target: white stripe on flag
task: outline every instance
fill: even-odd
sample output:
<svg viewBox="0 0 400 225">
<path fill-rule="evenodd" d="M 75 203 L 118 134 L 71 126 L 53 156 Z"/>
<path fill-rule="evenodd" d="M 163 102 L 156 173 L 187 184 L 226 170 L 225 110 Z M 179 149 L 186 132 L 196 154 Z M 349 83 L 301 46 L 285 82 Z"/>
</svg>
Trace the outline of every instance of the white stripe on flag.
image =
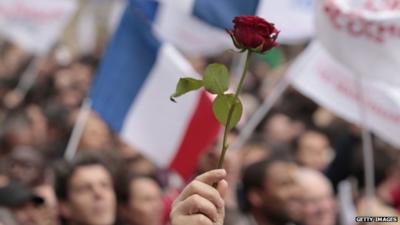
<svg viewBox="0 0 400 225">
<path fill-rule="evenodd" d="M 178 99 L 178 103 L 174 103 L 169 100 L 169 96 L 174 92 L 179 77 L 196 75 L 196 73 L 188 63 L 172 46 L 165 44 L 160 48 L 157 60 L 134 103 L 131 107 L 125 120 L 121 133 L 122 138 L 129 144 L 137 148 L 150 159 L 154 161 L 158 166 L 165 167 L 169 165 L 180 145 L 195 109 L 198 102 L 200 92 L 193 92 L 188 94 L 183 98 Z"/>
<path fill-rule="evenodd" d="M 164 5 L 170 4 L 171 5 L 176 9 L 182 10 L 182 12 L 187 14 L 191 14 L 194 6 L 195 0 L 177 0 L 173 1 L 169 0 L 159 0 L 159 2 L 160 2 Z"/>
</svg>

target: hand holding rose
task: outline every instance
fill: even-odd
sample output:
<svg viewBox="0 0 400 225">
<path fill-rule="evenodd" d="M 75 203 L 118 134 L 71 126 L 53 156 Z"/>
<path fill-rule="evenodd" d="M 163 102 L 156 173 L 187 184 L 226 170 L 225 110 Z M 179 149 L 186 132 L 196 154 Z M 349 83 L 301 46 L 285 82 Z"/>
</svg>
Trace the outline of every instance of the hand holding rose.
<svg viewBox="0 0 400 225">
<path fill-rule="evenodd" d="M 225 180 L 227 171 L 220 169 L 207 172 L 199 176 L 186 187 L 178 197 L 173 204 L 170 216 L 172 225 L 222 225 L 224 220 L 225 211 L 223 198 L 227 190 L 228 186 L 227 182 Z M 217 184 L 217 188 L 212 187 L 215 182 Z"/>
</svg>

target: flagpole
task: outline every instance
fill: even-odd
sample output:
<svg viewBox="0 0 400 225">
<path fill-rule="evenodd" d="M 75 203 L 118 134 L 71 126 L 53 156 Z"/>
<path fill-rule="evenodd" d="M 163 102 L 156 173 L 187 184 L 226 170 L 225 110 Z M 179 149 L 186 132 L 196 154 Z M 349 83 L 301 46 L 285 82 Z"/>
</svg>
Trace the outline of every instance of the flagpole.
<svg viewBox="0 0 400 225">
<path fill-rule="evenodd" d="M 356 208 L 353 202 L 354 196 L 353 197 L 352 186 L 350 179 L 346 179 L 339 182 L 338 187 L 338 191 L 337 198 L 338 196 L 339 219 L 341 225 L 346 225 L 353 224 L 354 219 L 357 215 L 356 210 Z"/>
<path fill-rule="evenodd" d="M 249 138 L 256 128 L 260 122 L 261 122 L 277 101 L 287 89 L 290 83 L 289 75 L 285 75 L 285 76 L 281 78 L 269 96 L 265 98 L 262 104 L 259 108 L 249 120 L 240 132 L 239 136 L 233 144 L 231 149 L 235 150 L 240 149 Z"/>
<path fill-rule="evenodd" d="M 359 97 L 359 102 L 358 106 L 359 108 L 360 122 L 360 126 L 362 130 L 362 139 L 363 159 L 364 167 L 365 187 L 367 200 L 367 209 L 372 209 L 368 205 L 370 205 L 372 199 L 374 198 L 376 190 L 375 186 L 374 161 L 373 155 L 374 155 L 373 151 L 373 147 L 371 134 L 368 127 L 368 118 L 366 112 L 366 108 L 363 83 L 363 78 L 358 75 L 357 78 L 357 86 Z"/>
<path fill-rule="evenodd" d="M 74 157 L 77 151 L 78 145 L 80 140 L 86 124 L 90 114 L 92 103 L 90 99 L 86 98 L 83 102 L 80 109 L 77 120 L 74 126 L 70 137 L 67 146 L 66 150 L 64 154 L 64 158 L 68 161 L 72 160 Z"/>
</svg>

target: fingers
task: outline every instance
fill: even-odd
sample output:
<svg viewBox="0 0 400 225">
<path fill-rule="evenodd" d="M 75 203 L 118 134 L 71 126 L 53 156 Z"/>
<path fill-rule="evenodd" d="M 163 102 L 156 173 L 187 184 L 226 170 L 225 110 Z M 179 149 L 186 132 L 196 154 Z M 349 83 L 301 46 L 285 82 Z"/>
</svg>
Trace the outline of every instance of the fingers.
<svg viewBox="0 0 400 225">
<path fill-rule="evenodd" d="M 197 215 L 184 216 L 180 216 L 173 218 L 173 220 L 171 222 L 172 225 L 213 225 L 213 222 L 208 218 L 202 214 L 195 214 Z"/>
<path fill-rule="evenodd" d="M 197 180 L 206 184 L 210 185 L 210 186 L 216 183 L 225 178 L 226 178 L 226 171 L 223 169 L 218 169 L 216 170 L 212 170 L 205 173 L 195 178 L 197 179 L 194 180 Z"/>
<path fill-rule="evenodd" d="M 218 207 L 223 207 L 224 204 L 219 192 L 214 188 L 211 186 L 201 182 L 197 180 L 194 180 L 183 190 L 178 200 L 179 201 L 183 201 L 190 196 L 196 194 L 210 201 Z"/>
<path fill-rule="evenodd" d="M 176 213 L 190 216 L 191 215 L 201 214 L 205 216 L 211 221 L 214 223 L 218 220 L 218 211 L 215 205 L 211 202 L 205 198 L 201 197 L 200 195 L 194 194 L 187 198 L 174 208 L 174 212 L 171 213 L 175 214 Z"/>
<path fill-rule="evenodd" d="M 223 179 L 226 177 L 226 171 L 222 169 L 219 170 L 213 170 L 205 173 L 199 176 L 188 185 L 182 192 L 173 204 L 173 208 L 171 214 L 171 220 L 173 225 L 200 224 L 204 225 L 213 224 L 223 225 L 225 211 L 224 210 L 224 201 L 222 197 L 226 194 L 228 186 L 227 182 Z M 217 184 L 217 188 L 212 187 L 213 184 Z"/>
</svg>

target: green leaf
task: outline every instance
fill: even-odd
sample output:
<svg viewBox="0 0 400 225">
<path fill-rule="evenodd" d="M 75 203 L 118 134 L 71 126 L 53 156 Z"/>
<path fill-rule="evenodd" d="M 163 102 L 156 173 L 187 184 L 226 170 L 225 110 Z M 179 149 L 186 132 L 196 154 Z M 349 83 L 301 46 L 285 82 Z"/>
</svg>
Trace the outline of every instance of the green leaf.
<svg viewBox="0 0 400 225">
<path fill-rule="evenodd" d="M 171 94 L 170 100 L 174 102 L 176 102 L 174 98 L 178 97 L 188 92 L 199 89 L 200 88 L 203 86 L 203 81 L 188 77 L 184 78 L 180 78 L 177 85 L 175 93 L 172 96 Z"/>
<path fill-rule="evenodd" d="M 217 96 L 213 103 L 213 110 L 214 114 L 219 122 L 225 126 L 227 126 L 227 121 L 229 112 L 231 108 L 231 106 L 234 106 L 231 119 L 228 128 L 230 129 L 236 126 L 240 119 L 242 114 L 243 109 L 241 101 L 237 98 L 236 100 L 233 94 L 223 94 Z"/>
<path fill-rule="evenodd" d="M 229 74 L 228 70 L 225 65 L 219 64 L 209 64 L 205 70 L 203 79 L 206 90 L 214 94 L 223 94 L 227 89 L 228 91 L 229 83 Z"/>
</svg>

